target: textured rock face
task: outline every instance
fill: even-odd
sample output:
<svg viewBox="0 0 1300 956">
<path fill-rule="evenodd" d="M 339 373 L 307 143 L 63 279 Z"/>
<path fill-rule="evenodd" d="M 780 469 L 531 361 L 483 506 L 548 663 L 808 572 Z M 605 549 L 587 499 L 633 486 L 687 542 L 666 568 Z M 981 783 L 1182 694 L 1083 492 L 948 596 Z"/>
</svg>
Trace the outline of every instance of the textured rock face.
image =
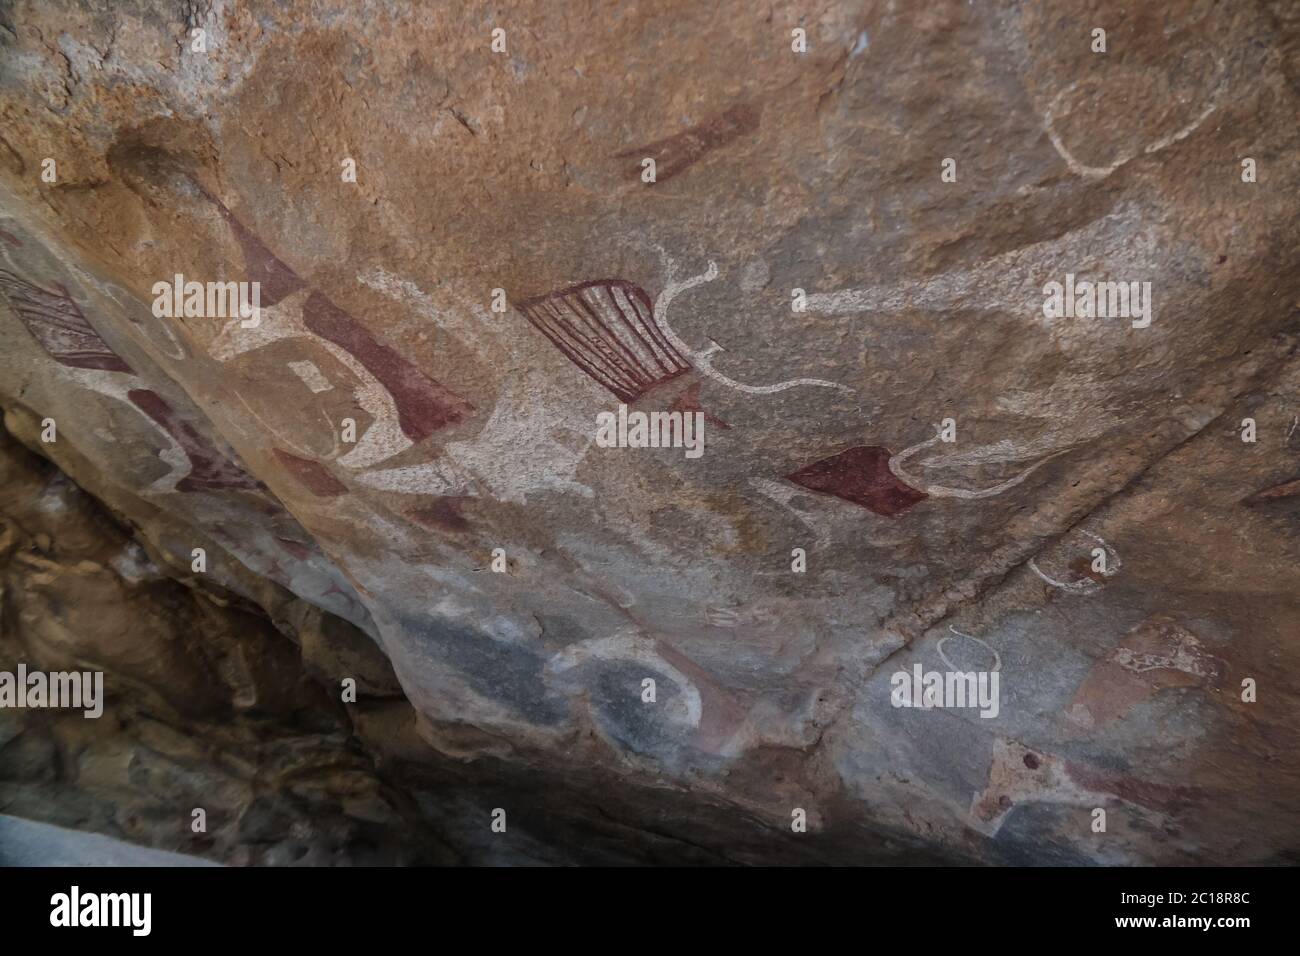
<svg viewBox="0 0 1300 956">
<path fill-rule="evenodd" d="M 365 636 L 337 620 L 323 625 L 320 613 L 286 596 L 279 601 L 283 629 L 302 642 L 302 654 L 256 609 L 210 589 L 186 587 L 163 574 L 148 554 L 63 475 L 4 436 L 0 457 L 4 530 L 0 545 L 0 578 L 5 599 L 0 669 L 12 675 L 20 663 L 33 672 L 103 671 L 106 685 L 102 716 L 88 720 L 80 709 L 0 708 L 0 803 L 8 812 L 235 862 L 290 863 L 444 861 L 456 858 L 430 836 L 407 800 L 378 779 L 372 759 L 349 743 L 351 724 L 341 705 L 303 670 L 343 664 L 349 674 L 364 670 L 373 651 Z M 194 809 L 203 809 L 207 826 L 199 833 L 192 827 Z M 384 696 L 382 688 L 373 688 L 368 699 Z"/>
<path fill-rule="evenodd" d="M 80 717 L 22 723 L 0 751 L 0 810 L 230 860 L 733 860 L 1247 863 L 1293 859 L 1300 846 L 1298 722 L 1300 360 L 1296 360 L 1299 26 L 1289 4 L 652 3 L 617 6 L 232 3 L 140 3 L 0 3 L 0 394 L 7 428 L 133 529 L 91 534 L 49 490 L 52 473 L 11 447 L 4 650 L 7 662 L 81 660 L 106 670 L 116 716 L 73 747 Z M 997 673 L 997 708 L 900 708 L 894 674 L 930 671 Z M 603 447 L 597 419 L 621 406 L 703 422 L 703 449 Z M 221 836 L 198 846 L 187 836 L 190 790 L 138 776 L 174 744 L 190 774 L 224 774 Z M 259 282 L 257 322 L 208 307 L 159 316 L 156 284 Z M 1079 283 L 1136 282 L 1128 310 L 1099 317 Z M 305 798 L 281 780 L 294 764 L 345 764 Z M 253 755 L 236 771 L 204 757 L 213 741 Z M 152 823 L 129 826 L 111 810 L 154 799 Z M 358 702 L 335 703 L 346 677 L 358 682 Z"/>
</svg>

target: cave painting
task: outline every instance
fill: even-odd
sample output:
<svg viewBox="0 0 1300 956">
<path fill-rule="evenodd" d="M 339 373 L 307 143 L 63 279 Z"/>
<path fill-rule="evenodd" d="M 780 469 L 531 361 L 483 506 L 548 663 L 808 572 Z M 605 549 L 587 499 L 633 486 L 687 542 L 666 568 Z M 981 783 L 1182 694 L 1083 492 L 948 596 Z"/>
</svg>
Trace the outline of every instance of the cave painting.
<svg viewBox="0 0 1300 956">
<path fill-rule="evenodd" d="M 575 409 L 547 406 L 538 402 L 532 377 L 541 373 L 530 372 L 506 380 L 487 420 L 472 440 L 446 442 L 433 461 L 363 472 L 357 476 L 357 483 L 380 490 L 416 495 L 491 497 L 498 501 L 525 504 L 533 493 L 550 492 L 594 497 L 594 491 L 578 479 L 578 470 L 594 438 L 589 418 Z M 521 467 L 501 468 L 498 463 L 508 460 L 520 461 Z M 520 448 L 529 450 L 526 461 L 519 458 Z"/>
<path fill-rule="evenodd" d="M 608 279 L 586 282 L 517 303 L 518 310 L 577 367 L 624 402 L 632 403 L 655 387 L 686 372 L 691 367 L 655 324 L 650 297 L 639 287 L 624 280 Z"/>
<path fill-rule="evenodd" d="M 1077 560 L 1071 569 L 1079 574 L 1078 578 L 1062 580 L 1043 571 L 1040 566 L 1039 561 L 1041 554 L 1029 559 L 1027 566 L 1040 579 L 1055 588 L 1073 593 L 1088 594 L 1100 589 L 1107 579 L 1115 575 L 1121 567 L 1121 561 L 1116 550 L 1095 533 L 1081 530 L 1080 534 L 1099 544 L 1105 553 L 1105 565 L 1103 571 L 1092 571 L 1091 545 L 1078 550 Z"/>
<path fill-rule="evenodd" d="M 992 654 L 993 658 L 992 666 L 987 669 L 991 673 L 1000 672 L 1002 664 L 1001 656 L 997 649 L 983 639 L 958 631 L 954 626 L 949 625 L 949 630 L 954 637 L 972 642 Z M 946 654 L 944 648 L 953 638 L 946 636 L 937 641 L 936 652 L 948 671 L 958 671 L 964 669 L 956 667 Z"/>
<path fill-rule="evenodd" d="M 1135 626 L 1109 655 L 1095 664 L 1072 698 L 1064 714 L 1065 726 L 1086 734 L 1126 717 L 1133 708 L 1166 688 L 1199 688 L 1216 691 L 1223 685 L 1226 663 L 1210 652 L 1196 635 L 1168 616 L 1156 615 Z"/>
<path fill-rule="evenodd" d="M 547 675 L 559 674 L 580 666 L 589 660 L 606 660 L 632 662 L 668 677 L 681 689 L 681 694 L 666 705 L 670 718 L 692 731 L 699 727 L 703 711 L 702 697 L 694 682 L 677 667 L 663 657 L 661 642 L 639 634 L 634 628 L 625 628 L 610 636 L 586 640 L 573 644 L 554 654 L 547 663 L 545 668 Z"/>
<path fill-rule="evenodd" d="M 677 336 L 668 321 L 668 307 L 679 294 L 702 284 L 714 281 L 720 275 L 716 262 L 710 261 L 705 272 L 682 280 L 670 280 L 655 303 L 654 312 L 655 320 L 665 336 L 675 347 L 689 358 L 698 372 L 731 389 L 748 394 L 771 394 L 797 387 L 821 387 L 851 392 L 851 388 L 834 382 L 811 378 L 794 379 L 767 385 L 752 385 L 740 382 L 713 368 L 713 355 L 726 349 L 711 339 L 708 348 L 698 352 Z M 676 271 L 675 264 L 661 247 L 659 251 L 667 274 L 671 277 Z"/>
<path fill-rule="evenodd" d="M 1222 58 L 1215 56 L 1215 71 L 1217 78 L 1214 89 L 1210 92 L 1197 114 L 1176 130 L 1153 140 L 1139 150 L 1126 152 L 1104 166 L 1089 165 L 1078 160 L 1066 145 L 1056 127 L 1056 117 L 1064 112 L 1067 116 L 1071 110 L 1065 107 L 1067 98 L 1077 93 L 1078 82 L 1058 92 L 1042 115 L 1042 125 L 1053 147 L 1072 173 L 1086 179 L 1101 180 L 1138 156 L 1152 154 L 1183 140 L 1197 129 L 1218 107 L 1222 94 L 1227 88 L 1228 72 Z M 1180 98 L 1176 108 L 1180 108 L 1189 100 Z"/>
<path fill-rule="evenodd" d="M 641 159 L 649 158 L 655 161 L 656 177 L 651 186 L 665 182 L 690 167 L 710 152 L 758 129 L 761 110 L 754 104 L 740 103 L 686 130 L 666 138 L 616 154 L 615 159 L 637 159 L 637 165 L 629 170 L 630 177 L 639 181 L 642 175 Z"/>
<path fill-rule="evenodd" d="M 903 464 L 917 453 L 938 443 L 941 437 L 937 435 L 894 455 L 884 446 L 858 446 L 812 463 L 786 476 L 787 480 L 803 487 L 849 501 L 882 516 L 896 516 L 927 498 L 979 499 L 999 495 L 1022 482 L 1041 466 L 1070 449 L 1061 449 L 1045 455 L 1013 477 L 990 487 L 979 489 L 954 487 L 933 482 L 904 470 Z M 940 461 L 945 465 L 973 466 L 1023 460 L 1040 447 L 1042 442 L 1017 443 L 1010 441 L 1001 441 L 948 456 Z"/>
<path fill-rule="evenodd" d="M 891 457 L 888 449 L 880 446 L 863 446 L 853 448 L 813 463 L 788 475 L 786 479 L 805 488 L 834 496 L 866 508 L 881 516 L 896 516 L 928 496 L 898 479 L 889 469 Z"/>
<path fill-rule="evenodd" d="M 748 481 L 749 486 L 790 513 L 814 534 L 814 545 L 818 550 L 830 546 L 836 522 L 828 516 L 812 511 L 803 510 L 795 505 L 794 501 L 799 495 L 798 489 L 779 481 L 758 477 L 751 477 Z"/>
<path fill-rule="evenodd" d="M 190 472 L 174 484 L 175 489 L 182 492 L 231 489 L 252 490 L 264 490 L 263 484 L 217 451 L 211 442 L 182 417 L 157 393 L 149 389 L 131 389 L 127 394 L 130 401 L 152 420 L 182 448 L 190 464 Z"/>
<path fill-rule="evenodd" d="M 148 419 L 168 444 L 158 455 L 170 470 L 146 489 L 150 493 L 211 491 L 227 489 L 257 491 L 265 487 L 216 448 L 213 443 L 174 410 L 162 396 L 144 385 L 130 366 L 110 348 L 85 317 L 76 302 L 61 284 L 50 290 L 30 282 L 9 271 L 0 268 L 0 297 L 5 299 L 28 332 L 53 360 L 68 370 L 77 384 L 134 407 Z"/>
<path fill-rule="evenodd" d="M 0 270 L 0 291 L 29 332 L 47 354 L 65 367 L 132 373 L 132 369 L 112 351 L 91 326 L 65 288 L 59 285 L 52 291 L 33 284 L 6 270 Z"/>
<path fill-rule="evenodd" d="M 197 190 L 214 206 L 240 246 L 249 280 L 261 282 L 262 324 L 255 329 L 243 329 L 233 322 L 226 325 L 208 348 L 211 355 L 222 363 L 282 340 L 304 338 L 318 344 L 357 378 L 360 383 L 353 391 L 357 402 L 373 421 L 348 452 L 341 454 L 338 441 L 324 457 L 352 470 L 368 468 L 401 453 L 438 431 L 459 424 L 475 410 L 471 404 L 428 376 L 395 349 L 378 339 L 349 313 L 309 285 L 277 257 L 214 196 L 196 183 Z M 243 407 L 280 441 L 297 452 L 279 460 L 299 463 L 286 469 L 316 496 L 331 497 L 347 489 L 336 479 L 324 480 L 329 469 L 258 414 L 240 394 Z M 287 364 L 313 395 L 333 389 L 334 384 L 314 362 L 305 359 Z M 313 462 L 317 467 L 309 470 L 302 462 Z M 330 435 L 339 433 L 331 422 Z"/>
<path fill-rule="evenodd" d="M 870 316 L 899 315 L 911 321 L 931 315 L 988 313 L 983 318 L 1018 323 L 1026 317 L 1042 328 L 1062 337 L 1111 333 L 1114 327 L 1103 320 L 1091 322 L 1045 315 L 1043 286 L 1052 276 L 1043 269 L 1043 262 L 1090 263 L 1089 269 L 1075 268 L 1076 282 L 1081 276 L 1096 282 L 1118 274 L 1159 274 L 1162 267 L 1154 251 L 1159 243 L 1176 242 L 1178 237 L 1145 219 L 1138 204 L 1126 201 L 1081 227 L 990 256 L 971 267 L 917 278 L 875 282 L 860 287 L 807 293 L 805 305 L 807 313 L 829 316 L 866 315 Z M 1075 398 L 1089 406 L 1090 414 L 1112 419 L 1114 412 L 1099 401 L 1090 400 L 1088 383 L 1077 373 L 1065 373 L 1054 389 L 1071 388 Z M 1043 401 L 1036 404 L 1032 411 L 1051 417 L 1064 413 Z M 1074 429 L 1091 423 L 1076 412 Z M 1150 237 L 1154 229 L 1157 238 L 1143 240 L 1144 231 Z M 940 326 L 933 327 L 936 335 L 944 334 Z"/>
<path fill-rule="evenodd" d="M 1022 482 L 1043 465 L 1066 452 L 1069 448 L 1058 449 L 1042 456 L 1030 466 L 1011 478 L 987 488 L 971 489 L 941 485 L 911 474 L 903 469 L 903 463 L 922 450 L 934 446 L 942 440 L 938 432 L 934 437 L 904 450 L 889 460 L 889 468 L 892 473 L 929 496 L 965 499 L 980 499 L 999 495 Z M 1039 450 L 1044 442 L 1019 443 L 1009 440 L 1005 440 L 945 456 L 941 461 L 944 466 L 977 466 L 1024 460 Z"/>
<path fill-rule="evenodd" d="M 544 666 L 544 680 L 557 681 L 589 664 L 603 662 L 635 665 L 647 674 L 672 683 L 677 690 L 659 703 L 669 724 L 673 725 L 694 749 L 721 756 L 733 756 L 743 748 L 747 709 L 731 690 L 720 683 L 706 670 L 666 642 L 647 636 L 634 627 L 626 627 L 609 636 L 577 642 L 554 654 Z"/>
<path fill-rule="evenodd" d="M 1014 739 L 1000 737 L 995 739 L 985 789 L 973 795 L 968 818 L 970 825 L 989 836 L 995 836 L 1015 808 L 1032 802 L 1090 808 L 1110 805 L 1117 800 L 1163 814 L 1176 813 L 1191 803 L 1198 794 L 1190 788 L 1168 786 L 1052 754 L 1030 749 Z"/>
<path fill-rule="evenodd" d="M 1255 507 L 1288 498 L 1300 496 L 1300 478 L 1295 478 L 1260 490 L 1243 499 L 1241 503 L 1249 507 Z"/>
<path fill-rule="evenodd" d="M 766 385 L 751 385 L 737 381 L 713 368 L 713 355 L 725 349 L 714 341 L 703 351 L 692 349 L 668 324 L 668 307 L 678 294 L 718 278 L 717 263 L 710 262 L 706 272 L 680 281 L 669 281 L 653 305 L 646 291 L 624 279 L 593 280 L 518 302 L 515 307 L 572 363 L 622 401 L 631 404 L 661 384 L 693 370 L 732 389 L 746 394 L 771 394 L 802 385 L 852 391 L 845 386 L 820 379 L 802 378 Z M 675 268 L 672 261 L 660 250 L 670 276 Z"/>
<path fill-rule="evenodd" d="M 296 456 L 276 447 L 273 453 L 281 465 L 316 497 L 332 497 L 345 493 L 348 489 L 340 482 L 319 462 Z"/>
</svg>

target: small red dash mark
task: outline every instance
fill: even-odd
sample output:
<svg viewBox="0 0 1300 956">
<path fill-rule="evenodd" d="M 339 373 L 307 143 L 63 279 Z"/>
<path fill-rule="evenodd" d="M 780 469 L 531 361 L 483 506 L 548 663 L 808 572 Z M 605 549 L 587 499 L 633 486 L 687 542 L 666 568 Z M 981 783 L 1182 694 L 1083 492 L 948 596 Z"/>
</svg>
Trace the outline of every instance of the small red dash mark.
<svg viewBox="0 0 1300 956">
<path fill-rule="evenodd" d="M 431 505 L 407 512 L 407 516 L 418 523 L 431 529 L 456 533 L 462 533 L 470 530 L 471 526 L 462 513 L 462 507 L 472 499 L 461 496 L 447 496 L 439 499 Z"/>
<path fill-rule="evenodd" d="M 340 482 L 319 462 L 298 457 L 276 447 L 274 454 L 279 461 L 297 480 L 317 497 L 333 497 L 347 492 L 347 487 Z"/>
<path fill-rule="evenodd" d="M 8 231 L 0 229 L 0 238 L 16 248 L 20 248 L 23 244 L 18 238 Z"/>
<path fill-rule="evenodd" d="M 761 109 L 751 104 L 739 104 L 697 125 L 672 136 L 616 154 L 615 158 L 654 159 L 656 167 L 656 180 L 652 185 L 664 182 L 693 165 L 710 152 L 758 129 Z M 639 165 L 629 171 L 630 178 L 639 179 L 643 171 Z"/>
<path fill-rule="evenodd" d="M 885 516 L 895 516 L 929 496 L 899 480 L 889 469 L 890 451 L 882 446 L 859 446 L 814 463 L 787 476 L 788 480 L 811 490 L 833 495 Z"/>
<path fill-rule="evenodd" d="M 1296 478 L 1256 492 L 1243 500 L 1242 504 L 1249 506 L 1256 506 L 1280 499 L 1300 495 L 1300 478 Z"/>
</svg>

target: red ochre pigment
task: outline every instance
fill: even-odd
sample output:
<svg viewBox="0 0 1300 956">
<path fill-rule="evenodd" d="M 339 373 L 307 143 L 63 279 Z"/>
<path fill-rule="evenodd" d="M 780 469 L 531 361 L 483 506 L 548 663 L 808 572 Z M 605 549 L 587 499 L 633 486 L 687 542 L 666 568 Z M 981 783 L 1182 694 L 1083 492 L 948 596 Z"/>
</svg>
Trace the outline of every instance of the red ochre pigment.
<svg viewBox="0 0 1300 956">
<path fill-rule="evenodd" d="M 890 450 L 881 446 L 859 446 L 816 462 L 788 475 L 786 479 L 811 490 L 832 495 L 866 508 L 880 515 L 893 516 L 906 510 L 927 497 L 925 493 L 902 482 L 889 470 Z"/>
</svg>

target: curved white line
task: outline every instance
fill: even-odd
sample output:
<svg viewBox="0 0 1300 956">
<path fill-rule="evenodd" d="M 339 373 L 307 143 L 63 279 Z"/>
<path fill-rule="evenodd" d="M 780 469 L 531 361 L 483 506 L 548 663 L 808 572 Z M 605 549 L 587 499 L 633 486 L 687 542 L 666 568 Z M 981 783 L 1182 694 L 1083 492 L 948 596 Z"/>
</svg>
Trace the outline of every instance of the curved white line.
<svg viewBox="0 0 1300 956">
<path fill-rule="evenodd" d="M 1085 178 L 1096 179 L 1104 178 L 1139 155 L 1154 153 L 1184 139 L 1197 129 L 1217 107 L 1219 98 L 1225 86 L 1224 64 L 1222 57 L 1215 57 L 1219 80 L 1210 96 L 1210 103 L 1195 119 L 1172 134 L 1159 138 L 1138 151 L 1132 152 L 1107 166 L 1090 166 L 1079 161 L 1069 151 L 1054 128 L 1055 112 L 1064 96 L 1076 88 L 1078 84 L 1073 84 L 1057 93 L 1042 116 L 1043 127 L 1053 146 L 1072 172 Z"/>
<path fill-rule="evenodd" d="M 791 498 L 800 492 L 769 479 L 751 478 L 747 482 L 766 497 L 787 510 L 815 534 L 815 551 L 828 547 L 831 539 L 829 532 L 814 520 L 813 516 L 794 507 L 790 502 Z"/>
<path fill-rule="evenodd" d="M 994 655 L 995 663 L 990 672 L 999 672 L 1001 667 L 1001 660 L 999 652 L 987 642 L 979 638 L 958 631 L 950 624 L 948 629 L 956 636 L 973 641 L 983 646 Z M 952 638 L 944 637 L 939 640 L 936 650 L 940 658 L 950 671 L 957 671 L 958 669 L 947 657 L 943 651 L 943 645 Z"/>
<path fill-rule="evenodd" d="M 1059 581 L 1047 575 L 1036 565 L 1036 557 L 1031 559 L 1026 563 L 1030 570 L 1046 583 L 1060 589 L 1076 593 L 1090 593 L 1100 587 L 1098 582 L 1087 578 L 1072 582 L 1065 582 Z M 1081 533 L 1099 542 L 1113 561 L 1103 573 L 1104 577 L 1112 577 L 1121 568 L 1121 561 L 1117 552 L 1099 536 L 1090 532 L 1084 531 Z"/>
<path fill-rule="evenodd" d="M 1037 469 L 1070 449 L 1063 449 L 1040 460 L 1019 475 L 990 488 L 981 490 L 972 490 L 928 484 L 926 481 L 903 470 L 898 464 L 921 450 L 934 444 L 940 440 L 940 436 L 936 434 L 933 438 L 904 450 L 891 457 L 888 464 L 889 469 L 896 477 L 915 488 L 935 497 L 950 497 L 964 499 L 976 499 L 989 497 L 1000 494 L 1022 482 Z"/>
<path fill-rule="evenodd" d="M 763 386 L 748 385 L 737 381 L 712 368 L 711 356 L 724 348 L 710 339 L 710 348 L 704 351 L 697 351 L 684 342 L 671 328 L 666 316 L 668 305 L 678 293 L 718 278 L 718 270 L 715 262 L 710 261 L 706 272 L 680 282 L 669 282 L 660 294 L 654 305 L 654 317 L 657 325 L 674 347 L 689 357 L 694 367 L 702 374 L 738 391 L 750 394 L 771 394 L 795 387 L 804 386 L 826 387 L 852 392 L 850 387 L 824 380 L 809 378 L 801 378 Z"/>
</svg>

